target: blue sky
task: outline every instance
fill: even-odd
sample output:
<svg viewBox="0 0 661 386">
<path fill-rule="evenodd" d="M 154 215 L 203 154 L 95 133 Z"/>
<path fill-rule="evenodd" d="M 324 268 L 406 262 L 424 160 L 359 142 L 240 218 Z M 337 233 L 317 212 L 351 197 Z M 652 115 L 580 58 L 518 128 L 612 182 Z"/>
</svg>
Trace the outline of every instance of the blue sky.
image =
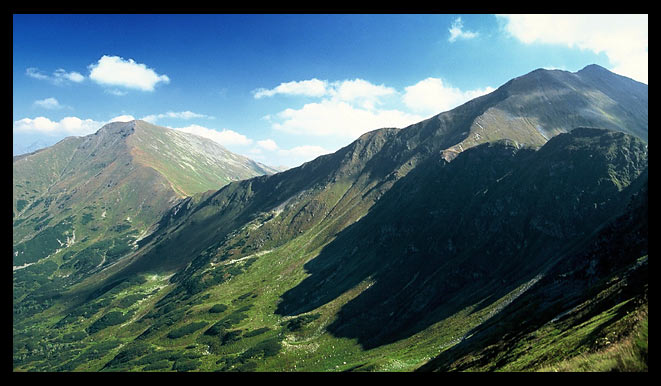
<svg viewBox="0 0 661 386">
<path fill-rule="evenodd" d="M 648 15 L 306 15 L 294 15 L 13 15 L 13 150 L 15 155 L 53 144 L 67 136 L 91 134 L 112 120 L 143 119 L 159 125 L 207 136 L 231 150 L 272 166 L 295 166 L 346 145 L 365 132 L 382 127 L 405 127 L 493 90 L 511 79 L 541 67 L 575 72 L 592 62 L 647 84 Z"/>
</svg>

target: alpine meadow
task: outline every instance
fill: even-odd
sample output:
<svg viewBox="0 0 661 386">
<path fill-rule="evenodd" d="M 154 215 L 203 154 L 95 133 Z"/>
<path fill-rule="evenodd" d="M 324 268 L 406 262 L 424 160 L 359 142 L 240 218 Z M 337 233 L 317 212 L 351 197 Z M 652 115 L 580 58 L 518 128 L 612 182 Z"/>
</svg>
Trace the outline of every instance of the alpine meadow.
<svg viewBox="0 0 661 386">
<path fill-rule="evenodd" d="M 103 122 L 90 134 L 69 136 L 52 145 L 13 156 L 13 372 L 569 372 L 648 372 L 648 85 L 592 63 L 574 71 L 540 68 L 529 71 L 456 106 L 409 125 L 365 130 L 342 147 L 292 167 L 237 152 L 197 132 L 172 129 L 145 117 Z"/>
</svg>

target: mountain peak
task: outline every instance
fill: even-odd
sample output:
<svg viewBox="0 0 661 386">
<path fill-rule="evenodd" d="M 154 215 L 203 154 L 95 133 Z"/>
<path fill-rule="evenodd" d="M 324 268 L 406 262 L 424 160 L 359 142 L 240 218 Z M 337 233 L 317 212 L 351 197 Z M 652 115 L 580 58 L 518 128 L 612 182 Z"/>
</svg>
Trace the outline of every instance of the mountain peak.
<svg viewBox="0 0 661 386">
<path fill-rule="evenodd" d="M 134 132 L 138 121 L 134 120 L 133 121 L 123 122 L 117 121 L 108 123 L 101 127 L 94 135 L 122 135 L 124 138 Z"/>
<path fill-rule="evenodd" d="M 591 64 L 586 66 L 582 69 L 578 71 L 578 73 L 595 72 L 606 72 L 610 73 L 611 71 L 603 67 L 596 64 Z"/>
</svg>

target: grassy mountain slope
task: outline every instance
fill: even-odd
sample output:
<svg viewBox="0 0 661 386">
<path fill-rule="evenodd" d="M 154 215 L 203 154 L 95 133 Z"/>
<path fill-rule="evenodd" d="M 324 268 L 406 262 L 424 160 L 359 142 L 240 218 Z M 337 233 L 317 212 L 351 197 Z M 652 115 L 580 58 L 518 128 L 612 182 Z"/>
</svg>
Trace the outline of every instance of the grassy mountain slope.
<svg viewBox="0 0 661 386">
<path fill-rule="evenodd" d="M 464 139 L 444 152 L 446 159 L 452 158 L 456 153 L 480 143 L 506 138 L 521 143 L 536 146 L 541 145 L 557 134 L 569 131 L 577 127 L 597 127 L 626 132 L 647 141 L 648 115 L 647 111 L 648 101 L 647 86 L 610 72 L 596 65 L 590 65 L 575 73 L 558 70 L 537 70 L 508 82 L 493 93 L 499 96 L 497 103 L 491 103 L 486 110 L 472 121 Z"/>
<path fill-rule="evenodd" d="M 578 129 L 567 135 L 555 137 L 538 151 L 519 149 L 507 143 L 483 145 L 466 151 L 449 164 L 423 164 L 398 182 L 360 221 L 344 231 L 313 260 L 305 265 L 308 276 L 305 281 L 283 295 L 278 311 L 284 315 L 293 315 L 313 310 L 368 278 L 373 284 L 343 308 L 328 329 L 336 335 L 356 339 L 366 347 L 373 347 L 409 336 L 469 306 L 477 306 L 476 310 L 485 308 L 539 275 L 551 259 L 569 242 L 583 238 L 608 218 L 620 202 L 619 181 L 610 176 L 625 173 L 627 181 L 637 178 L 647 165 L 647 154 L 643 142 L 620 133 Z"/>
<path fill-rule="evenodd" d="M 159 218 L 185 195 L 217 189 L 231 181 L 270 172 L 269 168 L 231 153 L 209 140 L 199 137 L 156 126 L 141 121 L 109 123 L 94 134 L 84 137 L 70 137 L 49 148 L 14 158 L 13 167 L 13 250 L 15 311 L 22 315 L 30 309 L 29 314 L 38 310 L 28 296 L 45 283 L 50 288 L 66 288 L 110 266 L 136 249 L 138 240 L 147 235 Z M 187 168 L 205 169 L 202 174 L 192 172 Z M 160 145 L 160 153 L 148 150 Z"/>
<path fill-rule="evenodd" d="M 216 190 L 230 182 L 249 178 L 258 175 L 276 173 L 275 169 L 230 152 L 218 144 L 205 138 L 185 133 L 175 130 L 168 130 L 137 120 L 135 133 L 126 140 L 131 149 L 131 153 L 136 162 L 154 168 L 168 180 L 174 190 L 181 196 L 189 196 L 193 194 L 210 190 Z"/>
<path fill-rule="evenodd" d="M 427 371 L 523 371 L 647 371 L 648 257 L 648 203 L 647 170 L 629 188 L 627 207 L 587 238 L 576 242 L 529 290 L 506 307 L 503 311 L 470 332 L 467 338 L 445 351 L 420 369 Z"/>
<path fill-rule="evenodd" d="M 640 139 L 621 132 L 647 131 L 646 119 L 616 132 L 587 128 L 571 131 L 566 122 L 544 132 L 549 141 L 533 126 L 480 121 L 490 110 L 520 107 L 519 122 L 533 115 L 598 126 L 607 118 L 594 114 L 597 99 L 588 97 L 587 86 L 574 74 L 562 83 L 536 71 L 457 108 L 404 129 L 383 129 L 370 132 L 341 150 L 282 173 L 230 183 L 219 190 L 181 200 L 162 217 L 154 233 L 139 242 L 137 252 L 66 292 L 53 293 L 47 308 L 27 324 L 15 324 L 14 367 L 19 370 L 108 371 L 133 370 L 219 371 L 238 370 L 315 371 L 412 370 L 462 341 L 474 329 L 498 315 L 546 277 L 548 271 L 574 246 L 619 213 L 623 213 L 647 167 L 647 145 Z M 573 119 L 537 106 L 545 94 L 559 102 L 561 94 L 584 102 L 563 105 L 564 110 L 576 106 Z M 477 122 L 484 127 L 489 143 L 465 142 Z M 67 342 L 71 334 L 79 334 L 76 342 Z"/>
</svg>

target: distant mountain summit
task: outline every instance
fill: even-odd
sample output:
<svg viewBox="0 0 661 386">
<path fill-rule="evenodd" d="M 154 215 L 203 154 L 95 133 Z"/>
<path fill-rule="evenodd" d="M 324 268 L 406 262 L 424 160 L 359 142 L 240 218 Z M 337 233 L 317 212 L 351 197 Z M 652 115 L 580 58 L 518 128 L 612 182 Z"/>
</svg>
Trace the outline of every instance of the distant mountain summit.
<svg viewBox="0 0 661 386">
<path fill-rule="evenodd" d="M 447 161 L 463 150 L 484 142 L 507 138 L 522 144 L 538 147 L 557 134 L 569 131 L 577 127 L 596 127 L 626 132 L 647 141 L 648 115 L 648 86 L 613 73 L 597 65 L 590 65 L 577 72 L 573 73 L 567 71 L 538 69 L 520 77 L 514 78 L 491 93 L 473 100 L 449 112 L 440 114 L 430 119 L 443 122 L 451 119 L 455 122 L 454 133 L 456 143 L 442 151 Z"/>
<path fill-rule="evenodd" d="M 95 133 L 84 137 L 68 137 L 52 146 L 32 153 L 14 157 L 13 166 L 13 197 L 15 266 L 32 263 L 63 249 L 59 243 L 68 238 L 79 245 L 86 236 L 91 241 L 103 235 L 110 229 L 131 229 L 143 234 L 173 205 L 182 198 L 206 191 L 218 189 L 230 182 L 275 172 L 272 168 L 231 152 L 209 139 L 136 120 L 128 122 L 116 122 L 105 125 Z"/>
<path fill-rule="evenodd" d="M 182 196 L 187 196 L 211 189 L 215 190 L 230 182 L 265 174 L 272 174 L 278 172 L 278 170 L 229 151 L 221 145 L 209 139 L 192 134 L 157 126 L 143 121 L 138 120 L 116 127 L 108 125 L 99 131 L 124 133 L 128 131 L 132 134 L 127 137 L 127 143 L 130 147 L 131 154 L 137 162 L 146 166 L 152 167 L 168 179 L 175 191 Z"/>
</svg>

